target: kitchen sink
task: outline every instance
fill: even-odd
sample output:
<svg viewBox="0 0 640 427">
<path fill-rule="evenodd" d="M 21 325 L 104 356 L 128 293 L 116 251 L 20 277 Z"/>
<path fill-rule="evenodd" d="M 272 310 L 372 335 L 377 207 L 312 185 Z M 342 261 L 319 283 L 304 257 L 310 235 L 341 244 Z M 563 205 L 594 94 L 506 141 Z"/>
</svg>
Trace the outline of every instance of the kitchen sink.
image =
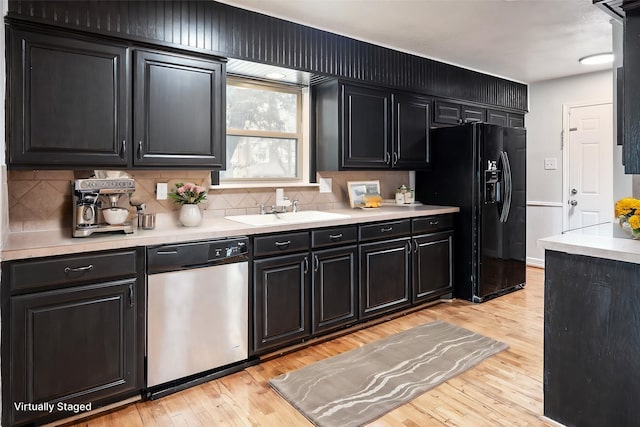
<svg viewBox="0 0 640 427">
<path fill-rule="evenodd" d="M 246 224 L 256 226 L 263 226 L 300 223 L 334 220 L 350 218 L 349 215 L 321 211 L 307 210 L 309 211 L 290 212 L 274 214 L 257 214 L 239 215 L 227 216 L 224 218 L 230 220 Z"/>
</svg>

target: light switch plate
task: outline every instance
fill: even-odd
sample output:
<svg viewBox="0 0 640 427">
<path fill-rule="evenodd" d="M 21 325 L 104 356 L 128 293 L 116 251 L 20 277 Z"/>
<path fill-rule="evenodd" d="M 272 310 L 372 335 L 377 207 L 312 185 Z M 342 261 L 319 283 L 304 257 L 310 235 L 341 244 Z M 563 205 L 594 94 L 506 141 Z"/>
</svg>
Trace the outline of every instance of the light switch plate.
<svg viewBox="0 0 640 427">
<path fill-rule="evenodd" d="M 557 170 L 557 158 L 545 158 L 544 161 L 544 169 L 547 170 Z"/>
<path fill-rule="evenodd" d="M 331 193 L 332 191 L 332 179 L 330 178 L 319 178 L 319 192 L 322 193 Z"/>
<path fill-rule="evenodd" d="M 167 183 L 157 183 L 156 188 L 156 199 L 159 200 L 166 200 L 168 197 L 168 187 Z"/>
</svg>

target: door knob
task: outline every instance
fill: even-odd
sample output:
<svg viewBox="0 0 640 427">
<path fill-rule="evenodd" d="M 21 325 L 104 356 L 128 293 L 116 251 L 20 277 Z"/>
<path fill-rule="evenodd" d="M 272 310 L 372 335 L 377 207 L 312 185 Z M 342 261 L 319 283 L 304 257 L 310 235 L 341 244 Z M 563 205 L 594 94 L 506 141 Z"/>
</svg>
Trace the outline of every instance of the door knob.
<svg viewBox="0 0 640 427">
<path fill-rule="evenodd" d="M 571 195 L 576 195 L 578 191 L 576 191 L 578 190 L 574 188 L 572 189 L 571 190 Z"/>
<path fill-rule="evenodd" d="M 574 207 L 578 204 L 577 200 L 571 200 L 570 199 L 569 204 Z"/>
</svg>

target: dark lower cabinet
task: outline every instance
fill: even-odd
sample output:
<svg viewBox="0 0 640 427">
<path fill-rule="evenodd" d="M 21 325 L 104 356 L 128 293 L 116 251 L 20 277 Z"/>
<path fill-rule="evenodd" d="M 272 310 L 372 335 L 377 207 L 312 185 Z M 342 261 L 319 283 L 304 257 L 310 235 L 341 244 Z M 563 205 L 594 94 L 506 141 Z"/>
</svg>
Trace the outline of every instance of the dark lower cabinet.
<svg viewBox="0 0 640 427">
<path fill-rule="evenodd" d="M 358 317 L 357 296 L 358 285 L 357 276 L 357 245 L 319 250 L 312 252 L 314 267 L 312 283 L 313 297 L 312 334 L 326 332 L 347 325 L 356 321 Z"/>
<path fill-rule="evenodd" d="M 639 422 L 637 407 L 640 397 L 640 320 L 638 312 L 640 305 L 639 264 L 546 250 L 545 254 L 544 337 L 544 415 L 564 425 L 592 427 L 609 426 L 637 426 Z"/>
<path fill-rule="evenodd" d="M 130 143 L 128 136 L 129 88 L 128 65 L 128 48 L 120 45 L 66 37 L 57 32 L 26 31 L 10 27 L 8 34 L 8 100 L 9 104 L 8 121 L 8 166 L 26 167 L 69 168 L 76 166 L 103 166 L 124 167 L 128 166 L 127 147 Z"/>
<path fill-rule="evenodd" d="M 256 353 L 262 352 L 298 342 L 309 336 L 310 330 L 309 289 L 310 289 L 308 252 L 299 254 L 287 255 L 257 260 L 253 262 L 254 338 L 253 348 Z"/>
<path fill-rule="evenodd" d="M 410 288 L 411 281 L 410 238 L 402 238 L 392 240 L 361 244 L 359 248 L 360 282 L 360 318 L 364 319 L 399 309 L 407 306 L 411 303 Z"/>
<path fill-rule="evenodd" d="M 81 410 L 92 409 L 139 394 L 144 386 L 144 311 L 145 303 L 144 280 L 139 276 L 109 279 L 102 277 L 74 286 L 52 284 L 45 290 L 8 296 L 8 287 L 17 279 L 4 272 L 13 269 L 6 262 L 3 266 L 3 285 L 8 282 L 3 290 L 2 373 L 3 425 L 19 425 L 46 422 L 75 415 L 72 411 L 64 410 L 63 404 L 92 405 Z M 69 275 L 70 281 L 81 281 L 82 276 L 100 275 L 101 265 L 78 267 L 74 265 L 75 258 L 56 257 L 48 265 L 53 273 L 57 269 Z M 30 409 L 28 404 L 45 404 L 53 405 L 51 412 Z M 103 276 L 127 275 L 110 268 L 104 268 Z M 128 251 L 124 257 L 135 257 L 134 251 Z M 14 289 L 26 289 L 26 287 L 10 286 Z M 25 266 L 37 261 L 26 261 Z M 46 286 L 46 278 L 40 283 Z"/>
<path fill-rule="evenodd" d="M 446 231 L 437 233 L 413 237 L 413 288 L 412 303 L 428 301 L 453 291 L 453 231 Z"/>
</svg>

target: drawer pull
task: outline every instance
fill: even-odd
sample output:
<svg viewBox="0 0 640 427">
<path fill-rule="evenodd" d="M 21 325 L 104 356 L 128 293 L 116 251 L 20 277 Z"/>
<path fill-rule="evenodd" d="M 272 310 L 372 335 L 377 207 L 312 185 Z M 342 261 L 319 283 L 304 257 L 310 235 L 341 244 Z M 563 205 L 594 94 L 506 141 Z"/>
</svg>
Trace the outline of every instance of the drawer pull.
<svg viewBox="0 0 640 427">
<path fill-rule="evenodd" d="M 430 221 L 429 224 L 432 225 L 437 225 L 439 224 L 439 220 L 434 220 L 436 221 Z"/>
<path fill-rule="evenodd" d="M 387 228 L 381 228 L 380 231 L 383 232 L 388 232 L 393 230 L 393 227 L 389 227 Z"/>
<path fill-rule="evenodd" d="M 90 264 L 90 265 L 82 267 L 72 268 L 67 266 L 64 270 L 65 273 L 69 273 L 82 272 L 89 271 L 93 269 L 93 265 Z"/>
<path fill-rule="evenodd" d="M 285 248 L 290 245 L 291 241 L 289 240 L 282 242 L 275 242 L 275 246 L 279 248 Z"/>
<path fill-rule="evenodd" d="M 333 235 L 329 235 L 329 238 L 333 240 L 337 240 L 342 238 L 343 236 L 343 234 L 341 233 Z"/>
</svg>

